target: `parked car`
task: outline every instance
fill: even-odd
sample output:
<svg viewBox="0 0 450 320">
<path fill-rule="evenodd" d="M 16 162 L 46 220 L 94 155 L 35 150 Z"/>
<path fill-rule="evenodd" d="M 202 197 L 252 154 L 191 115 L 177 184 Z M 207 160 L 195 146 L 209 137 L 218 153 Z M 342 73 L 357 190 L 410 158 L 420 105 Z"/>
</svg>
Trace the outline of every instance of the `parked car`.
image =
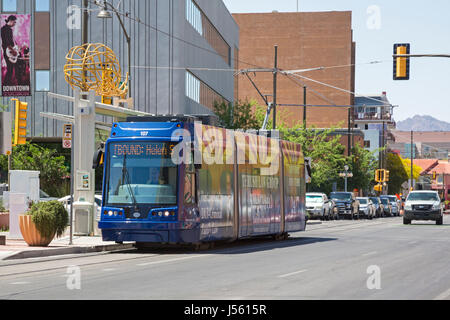
<svg viewBox="0 0 450 320">
<path fill-rule="evenodd" d="M 329 220 L 333 218 L 333 214 L 330 202 L 326 194 L 320 193 L 306 193 L 306 207 L 309 214 L 310 219 L 315 219 L 317 218 L 321 220 Z"/>
<path fill-rule="evenodd" d="M 390 203 L 392 208 L 391 212 L 392 216 L 400 216 L 400 212 L 401 206 L 400 202 L 397 198 L 396 196 L 382 196 L 379 198 L 384 198 L 388 199 Z"/>
<path fill-rule="evenodd" d="M 411 224 L 412 220 L 417 220 L 436 221 L 437 225 L 443 225 L 444 203 L 445 199 L 441 200 L 439 197 L 439 194 L 435 191 L 412 191 L 408 196 L 405 203 L 405 211 L 403 220 L 405 224 Z"/>
<path fill-rule="evenodd" d="M 383 216 L 389 216 L 389 217 L 393 215 L 392 212 L 392 206 L 390 201 L 389 198 L 384 197 L 380 197 L 381 203 L 382 203 L 384 208 L 383 212 Z"/>
<path fill-rule="evenodd" d="M 338 208 L 339 216 L 347 216 L 352 219 L 359 218 L 359 203 L 354 194 L 350 192 L 332 192 L 329 197 L 334 201 L 335 201 Z"/>
<path fill-rule="evenodd" d="M 362 216 L 368 219 L 372 219 L 376 217 L 376 210 L 375 206 L 370 198 L 366 197 L 361 197 L 356 199 L 359 201 L 360 207 L 359 211 Z"/>
<path fill-rule="evenodd" d="M 376 217 L 378 218 L 383 216 L 384 212 L 384 207 L 379 197 L 370 197 L 370 199 L 373 203 L 376 209 Z"/>
</svg>

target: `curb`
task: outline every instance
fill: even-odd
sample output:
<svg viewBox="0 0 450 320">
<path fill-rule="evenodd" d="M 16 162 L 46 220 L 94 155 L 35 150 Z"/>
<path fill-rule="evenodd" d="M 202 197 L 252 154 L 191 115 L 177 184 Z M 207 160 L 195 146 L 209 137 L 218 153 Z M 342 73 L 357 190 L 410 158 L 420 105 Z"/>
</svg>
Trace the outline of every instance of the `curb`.
<svg viewBox="0 0 450 320">
<path fill-rule="evenodd" d="M 109 245 L 87 246 L 82 246 L 52 249 L 34 250 L 17 252 L 10 255 L 0 260 L 1 261 L 13 260 L 35 258 L 55 256 L 61 255 L 78 254 L 83 254 L 101 252 L 122 250 L 134 248 L 134 243 L 128 244 L 113 244 Z"/>
</svg>

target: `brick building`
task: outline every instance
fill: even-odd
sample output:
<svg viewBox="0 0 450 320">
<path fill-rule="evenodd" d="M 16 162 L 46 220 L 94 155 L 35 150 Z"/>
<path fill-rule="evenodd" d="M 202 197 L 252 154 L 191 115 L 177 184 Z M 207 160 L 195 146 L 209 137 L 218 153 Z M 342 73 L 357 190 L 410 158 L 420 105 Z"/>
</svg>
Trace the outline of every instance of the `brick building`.
<svg viewBox="0 0 450 320">
<path fill-rule="evenodd" d="M 278 44 L 278 68 L 285 70 L 293 70 L 320 67 L 340 67 L 302 73 L 301 75 L 353 92 L 355 88 L 355 69 L 352 65 L 355 61 L 355 43 L 353 42 L 352 15 L 350 11 L 340 12 L 252 13 L 248 14 L 232 14 L 240 29 L 239 69 L 244 69 L 260 67 L 265 68 L 274 68 L 274 46 Z M 349 125 L 349 113 L 348 108 L 336 107 L 307 107 L 307 125 L 319 128 L 328 128 L 332 126 L 338 126 L 342 128 L 354 127 L 353 123 Z M 300 80 L 309 88 L 307 92 L 307 104 L 320 106 L 335 105 L 341 106 L 354 105 L 354 98 L 352 94 L 341 91 L 309 81 Z M 303 104 L 303 86 L 281 74 L 278 78 L 277 104 Z M 265 103 L 246 76 L 240 76 L 237 85 L 238 89 L 237 96 L 242 100 L 249 100 L 256 99 L 261 106 Z M 289 124 L 303 122 L 303 107 L 279 106 L 276 112 Z M 273 76 L 271 72 L 250 74 L 252 79 L 264 95 L 273 95 Z"/>
</svg>

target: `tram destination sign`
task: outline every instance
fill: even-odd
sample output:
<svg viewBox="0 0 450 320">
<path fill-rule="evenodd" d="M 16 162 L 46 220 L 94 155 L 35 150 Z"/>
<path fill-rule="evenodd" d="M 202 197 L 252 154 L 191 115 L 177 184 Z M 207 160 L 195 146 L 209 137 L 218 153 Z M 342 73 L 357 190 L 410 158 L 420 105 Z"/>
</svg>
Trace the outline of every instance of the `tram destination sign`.
<svg viewBox="0 0 450 320">
<path fill-rule="evenodd" d="M 176 144 L 174 143 L 125 143 L 115 143 L 111 145 L 111 149 L 113 156 L 165 156 L 170 157 L 174 148 Z"/>
</svg>

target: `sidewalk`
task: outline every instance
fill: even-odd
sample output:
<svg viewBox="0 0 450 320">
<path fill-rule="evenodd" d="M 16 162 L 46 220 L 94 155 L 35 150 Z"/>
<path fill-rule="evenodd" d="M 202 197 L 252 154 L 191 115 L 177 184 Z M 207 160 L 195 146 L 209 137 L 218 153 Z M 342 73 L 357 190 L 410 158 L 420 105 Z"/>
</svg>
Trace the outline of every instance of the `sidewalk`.
<svg viewBox="0 0 450 320">
<path fill-rule="evenodd" d="M 6 236 L 6 245 L 0 245 L 0 261 L 5 260 L 21 259 L 45 257 L 61 255 L 80 254 L 129 249 L 133 248 L 134 243 L 130 242 L 122 244 L 117 244 L 113 242 L 103 242 L 101 237 L 85 237 L 73 236 L 73 245 L 69 246 L 70 237 L 63 237 L 55 240 L 47 247 L 29 247 L 24 240 L 14 240 L 8 239 L 9 233 L 0 233 L 0 236 Z"/>
</svg>

